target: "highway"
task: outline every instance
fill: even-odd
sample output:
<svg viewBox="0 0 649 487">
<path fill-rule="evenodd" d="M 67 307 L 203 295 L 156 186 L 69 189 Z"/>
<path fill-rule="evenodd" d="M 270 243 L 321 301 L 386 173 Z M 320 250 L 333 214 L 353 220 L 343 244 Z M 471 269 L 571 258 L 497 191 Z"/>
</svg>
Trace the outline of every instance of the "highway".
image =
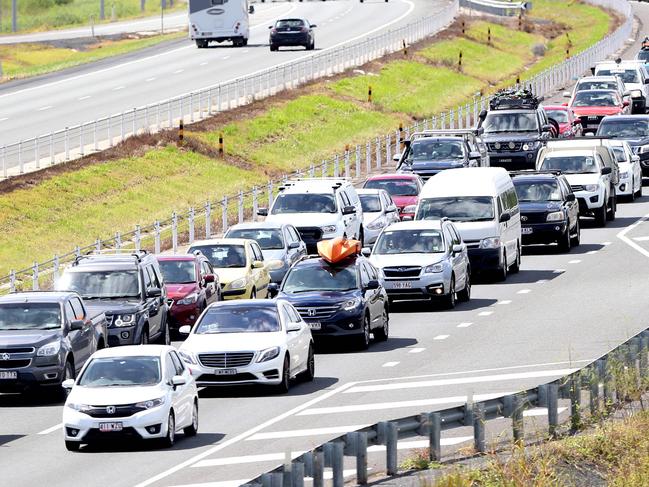
<svg viewBox="0 0 649 487">
<path fill-rule="evenodd" d="M 362 3 L 352 0 L 339 0 L 326 2 L 282 3 L 258 5 L 256 13 L 251 16 L 252 27 L 249 45 L 244 48 L 232 48 L 229 43 L 199 50 L 193 43 L 186 39 L 121 59 L 114 59 L 34 79 L 0 85 L 0 146 L 27 139 L 193 91 L 223 82 L 311 54 L 303 49 L 284 49 L 271 53 L 268 46 L 268 27 L 275 19 L 287 16 L 305 17 L 316 26 L 316 50 L 331 48 L 352 39 L 362 39 L 369 35 L 400 26 L 443 9 L 449 0 L 394 0 L 388 3 L 377 0 Z"/>
</svg>

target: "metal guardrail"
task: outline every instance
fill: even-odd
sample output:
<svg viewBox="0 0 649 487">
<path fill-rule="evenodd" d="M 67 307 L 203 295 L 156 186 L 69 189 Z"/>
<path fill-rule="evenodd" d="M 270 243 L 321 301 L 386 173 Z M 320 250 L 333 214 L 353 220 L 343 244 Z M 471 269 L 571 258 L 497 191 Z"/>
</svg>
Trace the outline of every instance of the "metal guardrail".
<svg viewBox="0 0 649 487">
<path fill-rule="evenodd" d="M 517 2 L 493 0 L 460 0 L 460 7 L 471 9 L 495 15 L 504 16 L 516 16 L 529 10 L 533 7 L 531 2 Z"/>
<path fill-rule="evenodd" d="M 282 91 L 295 88 L 316 79 L 340 73 L 350 68 L 360 66 L 385 55 L 402 49 L 403 43 L 411 44 L 440 31 L 452 22 L 459 10 L 458 0 L 454 0 L 441 11 L 410 24 L 360 41 L 351 42 L 266 69 L 233 80 L 152 104 L 138 107 L 113 115 L 32 138 L 5 145 L 0 148 L 0 179 L 65 162 L 111 147 L 134 135 L 145 133 L 153 133 L 178 126 L 181 119 L 185 124 L 202 120 L 219 112 L 239 107 L 276 94 Z"/>
<path fill-rule="evenodd" d="M 363 485 L 368 483 L 368 446 L 385 445 L 385 463 L 387 477 L 398 474 L 397 446 L 400 439 L 425 436 L 428 440 L 428 460 L 438 462 L 442 460 L 441 432 L 468 426 L 473 428 L 474 448 L 476 453 L 486 453 L 485 425 L 488 420 L 499 418 L 511 418 L 512 437 L 514 442 L 521 443 L 525 440 L 524 410 L 534 408 L 547 408 L 549 438 L 557 437 L 560 428 L 558 403 L 560 398 L 570 400 L 570 431 L 577 431 L 582 423 L 584 397 L 582 392 L 586 392 L 591 417 L 596 417 L 611 410 L 614 404 L 627 400 L 628 388 L 617 371 L 626 369 L 636 372 L 629 377 L 640 383 L 633 386 L 639 389 L 649 377 L 649 330 L 645 330 L 587 366 L 558 380 L 514 394 L 428 413 L 424 413 L 375 424 L 340 436 L 302 454 L 288 463 L 261 475 L 243 485 L 247 487 L 303 487 L 305 478 L 312 478 L 314 487 L 324 487 L 324 468 L 332 468 L 333 487 L 343 487 L 345 482 L 343 471 L 344 457 L 355 457 L 356 484 Z"/>
<path fill-rule="evenodd" d="M 191 243 L 197 238 L 214 236 L 220 232 L 225 232 L 230 224 L 256 218 L 256 210 L 262 201 L 267 201 L 271 204 L 280 182 L 286 179 L 288 175 L 281 179 L 269 181 L 266 185 L 220 198 L 216 202 L 209 199 L 199 208 L 194 207 L 172 213 L 168 219 L 137 226 L 133 230 L 118 232 L 110 237 L 82 245 L 42 263 L 35 262 L 32 266 L 0 277 L 0 294 L 30 288 L 35 290 L 45 287 L 58 276 L 60 267 L 72 261 L 77 255 L 97 249 L 129 247 L 144 248 L 157 252 L 164 249 L 176 250 L 181 243 Z M 369 140 L 363 145 L 357 145 L 331 159 L 312 164 L 309 168 L 295 172 L 289 176 L 341 175 L 358 178 L 368 175 L 371 171 L 380 170 L 392 164 L 392 155 L 400 151 L 401 140 L 409 137 L 410 133 L 427 129 L 466 128 L 475 126 L 480 111 L 489 107 L 489 97 L 475 97 L 472 101 L 404 128 L 403 132 L 397 131 Z M 542 96 L 564 87 L 586 71 L 597 61 L 613 53 L 622 46 L 631 34 L 633 22 L 631 8 L 626 0 L 593 0 L 598 4 L 617 11 L 627 19 L 617 30 L 586 50 L 522 83 L 536 94 Z"/>
</svg>

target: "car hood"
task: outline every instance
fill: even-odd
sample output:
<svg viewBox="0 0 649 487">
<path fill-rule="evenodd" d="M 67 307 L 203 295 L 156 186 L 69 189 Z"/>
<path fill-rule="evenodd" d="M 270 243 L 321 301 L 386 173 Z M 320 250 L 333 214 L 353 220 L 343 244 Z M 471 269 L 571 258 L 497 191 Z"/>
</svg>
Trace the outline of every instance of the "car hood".
<svg viewBox="0 0 649 487">
<path fill-rule="evenodd" d="M 600 173 L 584 174 L 568 174 L 564 173 L 564 175 L 568 181 L 570 185 L 577 185 L 598 184 L 600 177 Z"/>
<path fill-rule="evenodd" d="M 519 202 L 521 213 L 544 213 L 550 211 L 555 211 L 561 209 L 561 202 L 551 202 Z"/>
<path fill-rule="evenodd" d="M 380 268 L 397 266 L 427 266 L 438 262 L 443 259 L 445 253 L 441 252 L 439 253 L 429 253 L 425 254 L 417 253 L 408 253 L 384 255 L 371 255 L 370 259 L 371 263 Z"/>
<path fill-rule="evenodd" d="M 391 197 L 394 202 L 400 209 L 410 205 L 416 205 L 418 201 L 418 196 L 410 196 L 399 195 Z"/>
<path fill-rule="evenodd" d="M 193 292 L 197 290 L 198 287 L 196 283 L 184 283 L 180 284 L 166 283 L 167 294 L 169 298 L 180 298 L 184 297 Z"/>
<path fill-rule="evenodd" d="M 485 238 L 497 236 L 499 233 L 498 228 L 498 224 L 494 219 L 489 221 L 473 222 L 468 222 L 454 221 L 454 224 L 464 241 L 479 240 Z"/>
<path fill-rule="evenodd" d="M 316 227 L 332 225 L 336 225 L 340 219 L 338 213 L 284 213 L 275 215 L 272 214 L 265 218 L 267 222 L 278 222 L 289 223 L 297 227 Z"/>
<path fill-rule="evenodd" d="M 341 304 L 347 300 L 363 296 L 360 290 L 354 289 L 356 290 L 344 291 L 314 291 L 295 294 L 292 294 L 281 292 L 278 297 L 287 301 L 288 301 L 295 306 L 332 306 L 337 304 Z"/>
<path fill-rule="evenodd" d="M 108 315 L 123 314 L 130 314 L 137 313 L 140 309 L 140 302 L 124 300 L 96 300 L 86 300 L 84 303 L 89 312 L 96 313 L 104 312 Z"/>
<path fill-rule="evenodd" d="M 189 351 L 193 353 L 216 352 L 251 351 L 260 351 L 272 347 L 282 345 L 286 336 L 286 332 L 268 332 L 264 333 L 233 333 L 211 334 L 190 334 L 183 344 L 181 345 L 180 350 Z"/>
<path fill-rule="evenodd" d="M 60 328 L 55 330 L 12 330 L 0 331 L 0 347 L 31 346 L 38 348 L 38 347 L 61 338 L 62 332 Z"/>
<path fill-rule="evenodd" d="M 221 284 L 228 284 L 233 281 L 237 279 L 242 278 L 247 276 L 247 270 L 246 266 L 241 268 L 215 268 L 214 270 L 218 276 Z"/>
<path fill-rule="evenodd" d="M 153 386 L 113 387 L 83 387 L 76 385 L 73 387 L 65 403 L 84 404 L 94 406 L 125 405 L 159 398 L 166 395 L 165 385 L 161 384 Z"/>
<path fill-rule="evenodd" d="M 456 168 L 460 168 L 465 166 L 465 161 L 463 160 L 452 159 L 448 160 L 422 161 L 413 162 L 411 166 L 414 171 L 438 170 L 442 170 Z"/>
<path fill-rule="evenodd" d="M 538 132 L 526 132 L 522 133 L 518 132 L 504 132 L 502 133 L 498 133 L 484 134 L 483 138 L 485 142 L 528 142 L 532 140 L 537 140 L 541 137 Z"/>
<path fill-rule="evenodd" d="M 573 111 L 577 117 L 592 115 L 615 115 L 621 113 L 622 109 L 619 107 L 603 107 L 594 106 L 590 107 L 572 107 Z"/>
</svg>

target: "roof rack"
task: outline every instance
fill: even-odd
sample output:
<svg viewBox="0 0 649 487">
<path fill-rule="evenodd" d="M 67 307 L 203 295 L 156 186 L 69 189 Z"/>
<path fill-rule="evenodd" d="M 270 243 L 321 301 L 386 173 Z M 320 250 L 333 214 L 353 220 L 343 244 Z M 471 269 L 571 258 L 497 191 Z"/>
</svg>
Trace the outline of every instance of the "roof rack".
<svg viewBox="0 0 649 487">
<path fill-rule="evenodd" d="M 455 136 L 460 137 L 460 136 L 465 137 L 470 135 L 475 136 L 481 135 L 484 131 L 482 127 L 475 129 L 440 129 L 426 130 L 413 133 L 410 138 L 411 140 L 416 138 L 436 136 L 444 136 L 451 137 Z"/>
<path fill-rule="evenodd" d="M 513 89 L 508 89 L 497 92 L 490 101 L 490 110 L 509 109 L 537 109 L 543 98 L 535 96 L 529 89 L 523 89 L 519 90 Z"/>
<path fill-rule="evenodd" d="M 326 177 L 310 178 L 293 178 L 284 182 L 278 189 L 280 191 L 293 186 L 299 182 L 330 182 L 333 188 L 335 189 L 341 186 L 345 182 L 350 182 L 352 181 L 351 177 Z"/>
<path fill-rule="evenodd" d="M 83 255 L 76 256 L 72 264 L 74 266 L 79 265 L 80 262 L 86 260 L 98 260 L 105 256 L 121 258 L 120 260 L 133 260 L 137 263 L 140 263 L 145 256 L 150 254 L 146 250 L 112 249 L 105 250 L 95 250 Z M 122 251 L 127 250 L 127 252 Z"/>
</svg>

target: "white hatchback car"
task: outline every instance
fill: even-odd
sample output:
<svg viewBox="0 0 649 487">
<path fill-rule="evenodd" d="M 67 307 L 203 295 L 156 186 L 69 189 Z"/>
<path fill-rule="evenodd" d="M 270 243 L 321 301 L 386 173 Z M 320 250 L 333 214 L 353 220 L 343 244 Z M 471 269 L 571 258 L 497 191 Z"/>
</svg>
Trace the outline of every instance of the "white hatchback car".
<svg viewBox="0 0 649 487">
<path fill-rule="evenodd" d="M 298 377 L 309 381 L 314 379 L 315 365 L 313 341 L 310 329 L 293 306 L 284 300 L 240 300 L 215 303 L 206 308 L 191 331 L 189 326 L 181 327 L 180 333 L 191 333 L 179 349 L 179 354 L 189 367 L 196 378 L 197 386 L 222 386 L 246 384 L 263 384 L 275 386 L 278 392 L 288 392 L 290 379 Z"/>
<path fill-rule="evenodd" d="M 612 139 L 607 143 L 614 151 L 619 167 L 619 181 L 616 190 L 617 197 L 621 196 L 628 197 L 632 202 L 637 197 L 642 197 L 642 170 L 639 156 L 634 153 L 627 141 Z"/>
<path fill-rule="evenodd" d="M 400 221 L 398 208 L 386 190 L 382 189 L 358 189 L 357 192 L 359 196 L 363 210 L 364 245 L 373 245 L 383 229 L 392 224 Z"/>
<path fill-rule="evenodd" d="M 63 425 L 65 445 L 68 450 L 77 451 L 80 445 L 115 438 L 160 439 L 164 446 L 170 447 L 174 444 L 176 432 L 182 429 L 187 437 L 196 435 L 198 428 L 198 394 L 195 381 L 173 347 L 154 345 L 137 345 L 103 349 L 94 353 L 83 367 L 76 381 L 71 379 L 63 383 L 64 388 L 71 389 L 63 409 Z"/>
</svg>

